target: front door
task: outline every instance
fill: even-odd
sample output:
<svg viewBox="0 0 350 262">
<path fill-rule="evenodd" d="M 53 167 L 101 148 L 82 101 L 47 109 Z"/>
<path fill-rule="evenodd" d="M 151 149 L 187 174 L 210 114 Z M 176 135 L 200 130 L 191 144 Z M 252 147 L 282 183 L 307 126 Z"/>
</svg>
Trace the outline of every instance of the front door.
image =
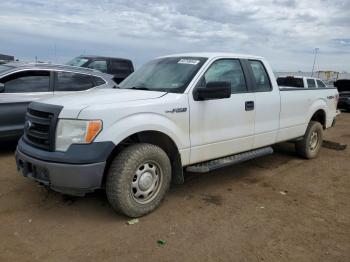
<svg viewBox="0 0 350 262">
<path fill-rule="evenodd" d="M 42 98 L 50 97 L 53 93 L 50 86 L 50 71 L 40 70 L 24 70 L 26 71 L 17 72 L 3 77 L 0 81 L 5 87 L 4 91 L 0 93 L 0 139 L 12 138 L 20 136 L 23 132 L 24 123 L 28 104 L 33 101 Z"/>
<path fill-rule="evenodd" d="M 244 73 L 240 59 L 218 59 L 212 63 L 208 69 L 200 79 L 195 88 L 205 88 L 206 83 L 216 81 L 221 81 L 230 82 L 231 86 L 231 98 L 200 101 L 194 101 L 192 94 L 189 95 L 190 113 L 190 127 L 191 155 L 190 160 L 191 164 L 211 159 L 218 158 L 252 149 L 254 141 L 254 122 L 255 118 L 254 101 L 254 93 L 248 92 L 248 86 L 250 82 Z"/>
</svg>

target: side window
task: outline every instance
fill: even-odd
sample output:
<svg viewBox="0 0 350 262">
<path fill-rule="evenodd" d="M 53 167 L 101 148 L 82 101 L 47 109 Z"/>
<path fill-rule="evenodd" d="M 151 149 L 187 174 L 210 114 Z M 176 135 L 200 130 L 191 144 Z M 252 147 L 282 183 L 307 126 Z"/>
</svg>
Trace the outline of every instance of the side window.
<svg viewBox="0 0 350 262">
<path fill-rule="evenodd" d="M 321 80 L 317 80 L 317 84 L 319 88 L 325 88 L 326 86 Z"/>
<path fill-rule="evenodd" d="M 57 72 L 57 79 L 55 89 L 55 91 L 81 91 L 86 90 L 91 88 L 95 85 L 94 84 L 90 75 L 68 72 Z"/>
<path fill-rule="evenodd" d="M 111 73 L 116 74 L 128 74 L 132 72 L 131 68 L 128 62 L 127 61 L 115 60 L 111 60 L 110 63 L 110 69 Z"/>
<path fill-rule="evenodd" d="M 99 86 L 105 84 L 106 83 L 102 78 L 95 76 L 93 76 L 93 79 L 95 83 L 95 86 Z"/>
<path fill-rule="evenodd" d="M 257 92 L 271 91 L 272 89 L 271 83 L 270 82 L 269 77 L 265 68 L 262 62 L 261 61 L 253 60 L 249 60 L 248 62 L 252 70 L 254 78 L 253 81 L 255 81 L 255 86 L 253 86 L 253 90 Z"/>
<path fill-rule="evenodd" d="M 223 60 L 218 60 L 213 63 L 196 86 L 204 88 L 208 82 L 212 82 L 221 81 L 229 82 L 231 85 L 231 93 L 235 93 L 246 92 L 247 90 L 245 79 L 242 67 L 239 60 L 233 59 L 221 59 Z"/>
<path fill-rule="evenodd" d="M 315 88 L 316 87 L 315 80 L 313 79 L 307 79 L 308 88 Z"/>
<path fill-rule="evenodd" d="M 4 83 L 5 88 L 4 93 L 14 93 L 37 92 L 48 92 L 50 88 L 50 71 L 24 71 L 22 72 L 15 73 L 2 79 L 1 82 Z"/>
<path fill-rule="evenodd" d="M 107 61 L 103 60 L 94 60 L 96 61 L 92 61 L 90 64 L 89 63 L 87 67 L 93 69 L 95 69 L 102 72 L 107 73 Z"/>
</svg>

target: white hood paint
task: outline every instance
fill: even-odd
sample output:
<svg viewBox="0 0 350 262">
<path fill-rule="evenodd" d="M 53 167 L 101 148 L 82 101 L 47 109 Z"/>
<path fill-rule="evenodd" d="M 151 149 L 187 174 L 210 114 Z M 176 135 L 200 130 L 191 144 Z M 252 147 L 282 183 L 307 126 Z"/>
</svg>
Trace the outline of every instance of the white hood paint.
<svg viewBox="0 0 350 262">
<path fill-rule="evenodd" d="M 105 104 L 122 102 L 151 99 L 157 98 L 163 96 L 167 92 L 162 92 L 142 90 L 120 89 L 96 89 L 92 90 L 84 91 L 72 94 L 64 95 L 58 95 L 47 99 L 43 99 L 37 102 L 49 104 L 60 105 L 64 107 L 64 110 L 60 113 L 60 118 L 76 118 L 79 114 L 80 111 L 89 106 L 97 104 Z"/>
</svg>

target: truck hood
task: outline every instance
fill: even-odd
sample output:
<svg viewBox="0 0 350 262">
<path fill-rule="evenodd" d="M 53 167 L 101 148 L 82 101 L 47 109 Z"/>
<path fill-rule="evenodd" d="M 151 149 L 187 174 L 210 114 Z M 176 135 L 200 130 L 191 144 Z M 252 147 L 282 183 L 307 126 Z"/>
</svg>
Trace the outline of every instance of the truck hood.
<svg viewBox="0 0 350 262">
<path fill-rule="evenodd" d="M 49 104 L 60 105 L 64 107 L 60 115 L 61 118 L 76 118 L 81 110 L 89 106 L 99 104 L 106 104 L 139 100 L 154 99 L 162 96 L 167 93 L 165 92 L 152 91 L 142 90 L 121 89 L 115 88 L 117 89 L 96 89 L 69 94 L 61 95 L 54 95 L 53 97 L 41 100 L 39 102 Z"/>
</svg>

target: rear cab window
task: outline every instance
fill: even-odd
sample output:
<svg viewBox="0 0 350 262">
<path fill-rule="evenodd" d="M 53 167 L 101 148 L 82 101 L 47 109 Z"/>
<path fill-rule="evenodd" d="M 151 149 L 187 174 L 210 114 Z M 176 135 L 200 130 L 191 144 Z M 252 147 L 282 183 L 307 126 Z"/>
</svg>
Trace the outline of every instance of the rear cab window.
<svg viewBox="0 0 350 262">
<path fill-rule="evenodd" d="M 267 72 L 265 67 L 262 62 L 263 61 L 255 60 L 248 60 L 248 64 L 250 67 L 252 71 L 253 81 L 253 91 L 256 92 L 265 92 L 270 91 L 272 90 L 272 86 Z"/>
<path fill-rule="evenodd" d="M 299 88 L 304 88 L 304 83 L 303 78 L 299 77 L 296 77 L 289 76 L 285 77 L 278 77 L 277 80 L 277 84 L 280 86 L 288 87 Z"/>
</svg>

